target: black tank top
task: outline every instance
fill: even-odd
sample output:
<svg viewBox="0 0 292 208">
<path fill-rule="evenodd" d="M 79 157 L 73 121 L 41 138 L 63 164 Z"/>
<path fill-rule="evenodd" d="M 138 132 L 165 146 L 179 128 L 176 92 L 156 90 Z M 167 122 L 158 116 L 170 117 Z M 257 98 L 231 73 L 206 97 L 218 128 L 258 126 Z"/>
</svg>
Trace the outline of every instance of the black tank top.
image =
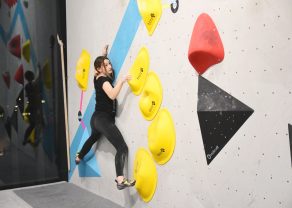
<svg viewBox="0 0 292 208">
<path fill-rule="evenodd" d="M 112 81 L 113 80 L 108 77 L 104 77 L 102 76 L 98 78 L 99 79 L 94 78 L 94 85 L 96 93 L 96 100 L 95 111 L 97 111 L 106 112 L 112 114 L 114 117 L 116 113 L 116 104 L 117 106 L 116 100 L 113 100 L 109 98 L 105 92 L 102 87 L 104 83 L 104 82 L 108 81 L 111 85 L 113 87 Z"/>
</svg>

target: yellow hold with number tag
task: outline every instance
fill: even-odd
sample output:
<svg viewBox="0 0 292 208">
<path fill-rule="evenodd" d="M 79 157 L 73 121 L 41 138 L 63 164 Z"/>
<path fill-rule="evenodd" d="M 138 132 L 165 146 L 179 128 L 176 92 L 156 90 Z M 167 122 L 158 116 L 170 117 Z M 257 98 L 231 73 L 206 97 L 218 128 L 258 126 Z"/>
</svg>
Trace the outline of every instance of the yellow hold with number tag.
<svg viewBox="0 0 292 208">
<path fill-rule="evenodd" d="M 143 47 L 142 47 L 139 52 L 130 71 L 132 78 L 128 83 L 133 93 L 133 94 L 138 95 L 141 93 L 144 86 L 149 68 L 150 63 L 149 58 L 149 54 L 147 48 Z"/>
<path fill-rule="evenodd" d="M 139 12 L 148 31 L 148 35 L 152 35 L 155 30 L 158 23 L 161 17 L 162 13 L 162 5 L 161 0 L 137 0 L 137 1 Z"/>
<path fill-rule="evenodd" d="M 75 78 L 79 87 L 83 90 L 81 91 L 86 91 L 87 89 L 88 84 L 88 80 L 90 65 L 90 55 L 86 50 L 82 50 L 82 52 L 77 62 L 76 69 Z"/>
</svg>

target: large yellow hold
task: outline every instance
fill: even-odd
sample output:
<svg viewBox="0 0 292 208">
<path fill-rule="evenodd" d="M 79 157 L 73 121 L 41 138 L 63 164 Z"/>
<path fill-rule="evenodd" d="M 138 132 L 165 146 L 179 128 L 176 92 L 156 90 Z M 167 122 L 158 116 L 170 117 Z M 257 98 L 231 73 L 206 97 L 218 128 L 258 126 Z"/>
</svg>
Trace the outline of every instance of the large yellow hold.
<svg viewBox="0 0 292 208">
<path fill-rule="evenodd" d="M 148 145 L 154 159 L 157 163 L 161 165 L 164 164 L 169 161 L 174 151 L 176 139 L 176 136 L 174 124 L 172 117 L 170 113 L 167 109 L 163 109 L 159 111 L 159 112 L 152 122 L 148 128 Z"/>
<path fill-rule="evenodd" d="M 28 107 L 29 107 L 27 103 L 24 108 L 24 112 L 22 114 L 23 118 L 26 123 L 29 123 L 29 119 L 30 113 Z"/>
<path fill-rule="evenodd" d="M 35 128 L 34 128 L 29 136 L 28 140 L 31 144 L 35 144 L 35 139 L 36 141 L 35 134 Z"/>
<path fill-rule="evenodd" d="M 140 110 L 143 116 L 146 120 L 151 120 L 154 118 L 158 111 L 162 102 L 162 96 L 163 92 L 162 91 L 162 87 L 160 81 L 158 77 L 154 71 L 150 71 L 147 76 L 146 82 L 141 96 L 139 102 L 139 104 Z"/>
<path fill-rule="evenodd" d="M 141 93 L 144 86 L 149 68 L 150 61 L 149 60 L 149 54 L 147 48 L 143 47 L 142 47 L 139 52 L 137 56 L 131 69 L 130 68 L 130 73 L 132 76 L 132 78 L 128 83 L 133 93 L 133 94 L 138 95 Z"/>
<path fill-rule="evenodd" d="M 140 148 L 136 153 L 135 157 L 134 166 L 134 177 L 136 181 L 135 187 L 136 189 L 143 201 L 148 202 L 151 200 L 155 192 L 157 183 L 157 172 L 155 164 L 149 152 L 143 148 Z"/>
<path fill-rule="evenodd" d="M 149 35 L 152 35 L 155 30 L 158 23 L 161 17 L 162 13 L 162 7 L 161 0 L 137 0 L 138 7 L 140 14 L 147 29 Z"/>
<path fill-rule="evenodd" d="M 76 69 L 75 79 L 76 79 L 78 86 L 83 90 L 81 91 L 86 91 L 87 89 L 88 84 L 88 80 L 90 65 L 90 55 L 86 50 L 82 50 L 82 52 L 77 62 Z"/>
<path fill-rule="evenodd" d="M 30 46 L 31 42 L 32 41 L 28 40 L 23 44 L 22 49 L 22 54 L 25 59 L 29 64 L 30 62 Z"/>
</svg>

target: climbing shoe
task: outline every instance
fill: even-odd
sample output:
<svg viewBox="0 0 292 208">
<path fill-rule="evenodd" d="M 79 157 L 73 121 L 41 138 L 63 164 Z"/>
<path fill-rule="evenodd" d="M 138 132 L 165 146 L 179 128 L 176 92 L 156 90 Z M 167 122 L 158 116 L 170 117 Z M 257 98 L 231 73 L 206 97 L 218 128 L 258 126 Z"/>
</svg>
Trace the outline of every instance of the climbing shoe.
<svg viewBox="0 0 292 208">
<path fill-rule="evenodd" d="M 75 164 L 78 165 L 80 163 L 81 159 L 79 157 L 79 153 L 77 153 L 75 157 Z"/>
<path fill-rule="evenodd" d="M 120 190 L 121 190 L 125 188 L 134 186 L 136 182 L 135 180 L 129 180 L 125 178 L 124 178 L 122 182 L 120 183 L 119 184 L 117 180 L 114 181 L 117 183 L 117 189 Z"/>
</svg>

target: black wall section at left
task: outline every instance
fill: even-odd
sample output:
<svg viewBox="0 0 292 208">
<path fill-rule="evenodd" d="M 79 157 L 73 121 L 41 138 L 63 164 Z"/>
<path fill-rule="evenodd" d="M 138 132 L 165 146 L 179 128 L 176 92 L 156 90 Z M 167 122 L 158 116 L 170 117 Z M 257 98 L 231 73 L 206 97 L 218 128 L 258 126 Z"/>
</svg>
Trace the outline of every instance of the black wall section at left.
<svg viewBox="0 0 292 208">
<path fill-rule="evenodd" d="M 292 166 L 292 125 L 290 124 L 288 124 L 289 139 L 290 148 L 291 162 L 291 168 Z"/>
<path fill-rule="evenodd" d="M 60 51 L 56 38 L 58 33 L 64 44 L 64 58 L 66 68 L 66 0 L 46 0 L 44 1 L 18 1 L 14 4 L 10 4 L 3 0 L 0 9 L 0 51 L 1 55 L 0 64 L 0 158 L 0 189 L 4 189 L 68 180 L 64 107 L 64 100 L 62 88 L 62 75 Z"/>
<path fill-rule="evenodd" d="M 59 167 L 60 179 L 68 181 L 67 157 L 66 146 L 65 120 L 64 111 L 64 95 L 62 90 L 62 80 L 61 59 L 60 50 L 56 39 L 56 35 L 55 35 L 57 55 L 58 74 L 57 79 L 58 77 L 58 84 L 57 88 L 58 94 L 58 100 L 57 104 L 59 112 L 58 111 L 59 116 L 56 117 L 57 129 L 57 133 L 56 138 L 58 138 L 59 144 L 57 145 L 59 154 L 59 156 L 56 160 Z M 66 92 L 67 90 L 67 56 L 66 49 L 67 41 L 66 36 L 67 38 L 66 31 L 66 0 L 60 0 L 62 1 L 57 1 L 59 10 L 58 15 L 58 34 L 64 45 L 64 58 L 65 74 Z"/>
</svg>

